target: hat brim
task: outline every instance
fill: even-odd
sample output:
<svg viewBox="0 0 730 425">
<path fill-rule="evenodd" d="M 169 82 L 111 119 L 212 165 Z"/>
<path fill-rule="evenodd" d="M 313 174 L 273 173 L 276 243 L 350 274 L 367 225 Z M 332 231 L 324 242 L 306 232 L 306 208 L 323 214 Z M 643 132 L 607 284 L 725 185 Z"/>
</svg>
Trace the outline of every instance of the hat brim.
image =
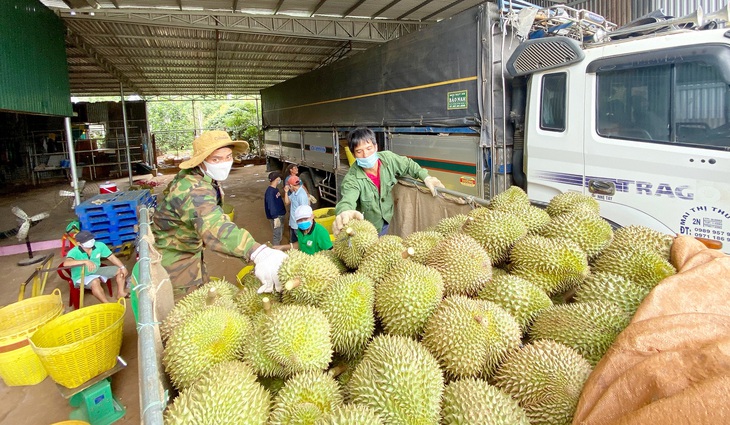
<svg viewBox="0 0 730 425">
<path fill-rule="evenodd" d="M 206 146 L 206 149 L 200 152 L 189 159 L 180 163 L 179 168 L 182 169 L 188 169 L 196 167 L 200 164 L 211 154 L 216 150 L 228 146 L 233 146 L 233 152 L 234 156 L 237 154 L 246 154 L 249 150 L 249 145 L 247 141 L 235 140 L 233 141 L 222 141 Z"/>
</svg>

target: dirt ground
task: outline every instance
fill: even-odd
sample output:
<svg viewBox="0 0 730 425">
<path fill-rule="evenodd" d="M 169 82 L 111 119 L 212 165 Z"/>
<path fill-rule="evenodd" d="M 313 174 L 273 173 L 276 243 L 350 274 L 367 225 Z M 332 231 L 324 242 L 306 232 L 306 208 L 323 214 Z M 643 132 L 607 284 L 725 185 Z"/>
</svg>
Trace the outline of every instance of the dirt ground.
<svg viewBox="0 0 730 425">
<path fill-rule="evenodd" d="M 9 387 L 0 381 L 0 424 L 35 424 L 44 425 L 67 420 L 72 409 L 67 400 L 63 398 L 55 383 L 49 377 L 39 384 L 32 386 Z M 46 185 L 0 198 L 0 232 L 16 227 L 15 217 L 9 210 L 16 205 L 31 215 L 50 210 L 51 216 L 31 229 L 30 238 L 32 242 L 60 240 L 67 223 L 75 217 L 68 200 L 59 196 L 59 189 L 68 189 L 68 184 Z M 263 208 L 263 197 L 268 181 L 264 165 L 234 168 L 223 186 L 227 202 L 233 205 L 235 213 L 234 220 L 238 225 L 247 229 L 258 242 L 265 242 L 271 239 L 271 230 Z M 126 415 L 117 424 L 139 424 L 140 420 L 137 350 L 137 334 L 132 310 L 128 307 L 125 319 L 123 341 L 121 355 L 129 365 L 112 376 L 112 391 L 126 408 Z M 0 286 L 0 306 L 5 306 L 17 300 L 20 286 L 35 270 L 36 266 L 18 266 L 18 262 L 29 257 L 25 251 L 21 254 L 0 256 L 0 268 L 5 274 L 5 283 Z M 211 252 L 205 252 L 210 276 L 224 277 L 235 282 L 236 275 L 245 264 L 239 259 L 224 257 Z M 64 302 L 68 304 L 68 284 L 54 272 L 50 272 L 44 293 L 48 294 L 55 288 L 60 288 Z M 152 191 L 160 195 L 173 175 L 155 176 L 135 176 L 135 178 L 163 183 Z M 54 253 L 53 265 L 61 263 L 59 248 L 44 251 L 34 252 L 34 256 L 41 256 Z M 13 236 L 5 239 L 0 239 L 0 249 L 20 244 Z M 128 178 L 113 180 L 122 191 L 129 187 Z M 87 185 L 84 193 L 90 195 L 98 192 L 98 183 Z M 93 304 L 98 301 L 88 291 L 85 296 L 85 305 Z M 135 261 L 133 257 L 123 260 L 130 271 Z M 30 285 L 25 292 L 26 297 L 30 297 Z M 285 231 L 284 243 L 288 241 Z"/>
</svg>

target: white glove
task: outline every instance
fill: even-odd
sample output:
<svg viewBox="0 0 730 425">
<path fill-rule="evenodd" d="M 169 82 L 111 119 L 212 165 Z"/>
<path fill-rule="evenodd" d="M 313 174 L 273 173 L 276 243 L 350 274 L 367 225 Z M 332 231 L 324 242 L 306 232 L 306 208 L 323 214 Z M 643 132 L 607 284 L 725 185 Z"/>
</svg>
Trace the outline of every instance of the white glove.
<svg viewBox="0 0 730 425">
<path fill-rule="evenodd" d="M 282 263 L 288 256 L 281 251 L 270 248 L 266 245 L 262 245 L 251 255 L 251 259 L 255 264 L 255 275 L 262 283 L 261 287 L 256 292 L 260 294 L 263 293 L 281 292 L 283 287 L 278 278 L 278 271 Z"/>
<path fill-rule="evenodd" d="M 310 204 L 316 204 L 317 202 L 317 198 L 310 194 L 308 197 Z"/>
<path fill-rule="evenodd" d="M 445 188 L 438 178 L 430 176 L 427 176 L 423 181 L 426 186 L 431 192 L 434 197 L 437 196 L 437 192 L 436 187 Z"/>
<path fill-rule="evenodd" d="M 364 218 L 363 214 L 358 211 L 354 210 L 348 210 L 343 212 L 336 216 L 335 220 L 332 227 L 334 235 L 338 235 L 348 222 L 353 219 L 358 219 L 363 220 Z"/>
<path fill-rule="evenodd" d="M 281 221 L 280 217 L 276 217 L 274 220 L 274 229 L 279 229 L 277 228 L 281 227 Z"/>
</svg>

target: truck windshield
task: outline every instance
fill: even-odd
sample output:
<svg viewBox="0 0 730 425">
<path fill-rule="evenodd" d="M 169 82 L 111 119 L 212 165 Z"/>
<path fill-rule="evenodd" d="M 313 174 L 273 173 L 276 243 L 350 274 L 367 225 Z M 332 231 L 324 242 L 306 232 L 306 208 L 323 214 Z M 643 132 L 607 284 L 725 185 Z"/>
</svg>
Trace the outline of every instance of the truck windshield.
<svg viewBox="0 0 730 425">
<path fill-rule="evenodd" d="M 730 149 L 730 87 L 715 66 L 701 61 L 688 62 L 597 73 L 598 94 L 597 111 L 597 133 L 603 137 L 661 143 L 672 143 L 726 150 Z"/>
</svg>

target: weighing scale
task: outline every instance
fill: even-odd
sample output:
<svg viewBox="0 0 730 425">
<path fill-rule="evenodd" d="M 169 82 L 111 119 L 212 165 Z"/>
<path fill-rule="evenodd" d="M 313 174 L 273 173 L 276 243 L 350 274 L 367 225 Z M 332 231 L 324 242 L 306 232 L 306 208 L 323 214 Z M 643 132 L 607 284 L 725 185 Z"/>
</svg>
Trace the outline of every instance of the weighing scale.
<svg viewBox="0 0 730 425">
<path fill-rule="evenodd" d="M 117 363 L 113 368 L 89 380 L 77 387 L 70 389 L 58 384 L 56 384 L 64 398 L 68 399 L 71 406 L 75 408 L 69 416 L 69 420 L 76 420 L 88 422 L 92 425 L 109 425 L 122 418 L 127 410 L 111 392 L 111 376 L 128 365 L 126 361 L 117 355 Z"/>
</svg>

